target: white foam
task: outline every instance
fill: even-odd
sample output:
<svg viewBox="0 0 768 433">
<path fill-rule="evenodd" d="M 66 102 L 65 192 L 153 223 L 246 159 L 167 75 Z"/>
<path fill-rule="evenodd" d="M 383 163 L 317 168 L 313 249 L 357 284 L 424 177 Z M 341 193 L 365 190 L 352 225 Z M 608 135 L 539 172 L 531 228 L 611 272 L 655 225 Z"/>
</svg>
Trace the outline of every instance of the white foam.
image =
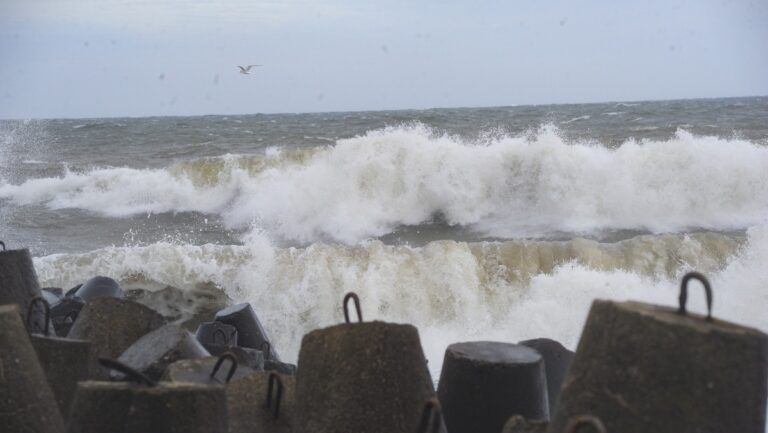
<svg viewBox="0 0 768 433">
<path fill-rule="evenodd" d="M 96 274 L 117 278 L 123 285 L 160 288 L 169 285 L 192 291 L 199 283 L 212 282 L 222 287 L 234 302 L 251 302 L 286 360 L 295 361 L 304 333 L 343 321 L 340 305 L 344 293 L 355 290 L 361 297 L 364 318 L 415 324 L 419 329 L 431 369 L 437 376 L 445 347 L 452 342 L 483 339 L 513 342 L 534 337 L 551 337 L 574 349 L 593 298 L 630 299 L 672 305 L 676 304 L 679 278 L 686 270 L 697 269 L 710 275 L 715 292 L 714 316 L 766 330 L 768 325 L 766 288 L 768 284 L 768 226 L 751 228 L 746 242 L 733 244 L 722 235 L 661 237 L 647 236 L 611 245 L 579 240 L 562 243 L 526 242 L 468 244 L 454 241 L 435 241 L 421 248 L 390 246 L 374 241 L 355 246 L 314 244 L 306 248 L 276 249 L 263 233 L 249 233 L 244 246 L 154 244 L 142 247 L 111 247 L 78 255 L 55 255 L 34 259 L 40 281 L 43 286 L 69 287 Z M 704 312 L 703 295 L 691 293 L 690 310 Z"/>
<path fill-rule="evenodd" d="M 588 234 L 605 230 L 640 229 L 658 233 L 675 232 L 694 227 L 718 230 L 740 229 L 768 222 L 768 148 L 743 140 L 695 136 L 682 130 L 668 141 L 629 141 L 614 149 L 590 142 L 567 143 L 553 127 L 544 128 L 532 136 L 492 136 L 471 144 L 453 136 L 437 135 L 422 125 L 387 128 L 337 142 L 334 146 L 292 151 L 270 150 L 263 155 L 229 156 L 183 163 L 166 169 L 102 168 L 81 172 L 68 172 L 60 177 L 30 180 L 18 185 L 0 184 L 0 197 L 19 204 L 43 203 L 52 208 L 77 207 L 110 216 L 165 212 L 194 211 L 221 215 L 228 226 L 242 228 L 254 224 L 278 237 L 303 243 L 330 240 L 351 244 L 391 232 L 400 226 L 426 223 L 439 214 L 447 223 L 466 226 L 488 236 L 504 238 L 537 237 L 559 232 Z"/>
</svg>

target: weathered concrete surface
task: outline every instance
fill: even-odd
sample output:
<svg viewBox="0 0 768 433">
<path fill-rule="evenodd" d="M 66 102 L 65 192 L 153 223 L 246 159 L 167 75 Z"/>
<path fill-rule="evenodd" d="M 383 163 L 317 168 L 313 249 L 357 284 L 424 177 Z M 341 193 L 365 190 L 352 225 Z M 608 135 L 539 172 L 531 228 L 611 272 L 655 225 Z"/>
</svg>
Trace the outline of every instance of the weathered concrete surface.
<svg viewBox="0 0 768 433">
<path fill-rule="evenodd" d="M 63 337 L 68 335 L 71 328 L 85 305 L 85 301 L 80 298 L 75 296 L 65 297 L 56 303 L 51 305 L 50 311 L 51 317 L 51 321 L 54 326 L 56 334 Z"/>
<path fill-rule="evenodd" d="M 209 357 L 210 355 L 195 338 L 190 332 L 176 325 L 168 324 L 143 336 L 121 354 L 118 361 L 146 375 L 154 380 L 159 380 L 168 366 L 174 362 L 185 359 L 193 359 Z M 112 378 L 122 377 L 122 373 L 112 372 Z"/>
<path fill-rule="evenodd" d="M 442 406 L 447 429 L 450 433 L 499 433 L 510 416 L 518 414 L 530 419 L 541 420 L 549 419 L 546 382 L 543 357 L 536 351 L 528 347 L 509 343 L 479 341 L 452 344 L 446 349 L 438 391 L 438 397 Z"/>
<path fill-rule="evenodd" d="M 9 433 L 60 433 L 64 431 L 64 424 L 53 393 L 49 386 L 44 372 L 40 365 L 23 323 L 18 306 L 14 305 L 0 305 L 0 367 L 0 430 Z"/>
<path fill-rule="evenodd" d="M 310 332 L 304 336 L 300 350 L 296 380 L 297 409 L 296 428 L 299 432 L 327 433 L 334 432 L 384 433 L 413 431 L 418 425 L 424 403 L 435 396 L 434 389 L 421 346 L 417 329 L 413 326 L 380 322 L 364 322 L 351 324 L 343 324 Z"/>
<path fill-rule="evenodd" d="M 230 433 L 287 433 L 304 431 L 294 429 L 294 420 L 296 415 L 295 376 L 277 374 L 284 385 L 277 419 L 274 415 L 274 398 L 276 398 L 276 389 L 273 389 L 273 403 L 268 409 L 265 405 L 270 372 L 257 372 L 235 382 L 231 382 L 226 386 Z"/>
<path fill-rule="evenodd" d="M 577 415 L 590 414 L 601 418 L 608 432 L 637 433 L 709 433 L 720 432 L 763 433 L 765 426 L 767 361 L 767 336 L 756 330 L 717 320 L 707 321 L 697 314 L 679 315 L 676 309 L 634 302 L 615 302 L 596 300 L 592 305 L 576 354 L 564 384 L 558 408 L 552 420 L 550 431 L 556 433 L 563 432 L 568 419 Z"/>
<path fill-rule="evenodd" d="M 226 308 L 216 313 L 215 320 L 232 326 L 237 329 L 237 346 L 246 347 L 261 350 L 265 342 L 270 342 L 266 332 L 259 320 L 255 312 L 249 303 L 241 303 Z M 280 360 L 279 356 L 274 347 L 270 344 L 270 353 L 265 353 L 265 359 Z"/>
<path fill-rule="evenodd" d="M 255 349 L 235 346 L 234 347 L 215 345 L 203 344 L 203 346 L 212 356 L 219 356 L 225 352 L 229 352 L 235 355 L 239 363 L 255 370 L 264 370 L 265 362 L 263 352 Z"/>
<path fill-rule="evenodd" d="M 223 386 L 218 386 L 182 383 L 164 383 L 151 387 L 124 382 L 109 382 L 85 381 L 79 383 L 67 432 L 75 433 L 227 433 L 226 397 Z"/>
<path fill-rule="evenodd" d="M 231 368 L 231 364 L 229 360 L 224 360 L 215 375 L 211 378 L 211 374 L 219 359 L 218 357 L 204 357 L 206 358 L 188 359 L 177 361 L 169 365 L 162 376 L 162 380 L 167 381 L 206 384 L 212 385 L 215 384 L 221 385 L 225 384 Z M 237 365 L 235 371 L 230 379 L 230 383 L 237 381 L 250 375 L 257 371 L 245 365 Z"/>
<path fill-rule="evenodd" d="M 198 327 L 195 334 L 196 339 L 203 345 L 212 345 L 232 347 L 237 345 L 238 339 L 237 329 L 233 326 L 220 322 L 214 321 L 201 323 Z"/>
<path fill-rule="evenodd" d="M 125 294 L 119 285 L 118 282 L 111 278 L 102 276 L 97 276 L 88 280 L 79 287 L 74 294 L 87 302 L 100 297 L 111 297 L 121 299 L 125 297 Z"/>
<path fill-rule="evenodd" d="M 34 266 L 28 249 L 10 250 L 4 250 L 0 246 L 0 305 L 15 304 L 19 306 L 19 313 L 23 323 L 26 323 L 27 313 L 30 302 L 34 297 L 42 295 Z M 36 308 L 33 312 L 35 321 L 42 323 L 44 313 Z"/>
<path fill-rule="evenodd" d="M 68 334 L 69 338 L 91 341 L 91 361 L 89 367 L 90 378 L 109 379 L 109 370 L 104 368 L 97 363 L 97 358 L 104 358 L 115 359 L 144 335 L 162 326 L 166 322 L 160 314 L 145 306 L 129 300 L 105 297 L 97 298 L 86 304 Z"/>
<path fill-rule="evenodd" d="M 53 392 L 61 414 L 65 421 L 68 417 L 70 406 L 73 401 L 78 381 L 88 380 L 88 371 L 90 356 L 90 345 L 88 341 L 68 339 L 52 336 L 47 336 L 32 334 L 30 340 L 34 348 L 41 366 L 47 378 L 50 387 Z"/>
</svg>

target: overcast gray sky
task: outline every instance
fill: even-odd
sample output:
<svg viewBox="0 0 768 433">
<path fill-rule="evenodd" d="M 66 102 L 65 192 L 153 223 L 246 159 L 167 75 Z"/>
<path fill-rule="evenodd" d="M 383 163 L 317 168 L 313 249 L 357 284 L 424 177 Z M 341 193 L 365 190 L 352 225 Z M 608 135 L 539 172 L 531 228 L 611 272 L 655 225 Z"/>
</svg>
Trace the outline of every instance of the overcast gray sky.
<svg viewBox="0 0 768 433">
<path fill-rule="evenodd" d="M 260 0 L 0 0 L 0 118 L 96 117 L 333 111 L 558 103 L 762 95 L 768 95 L 768 0 L 713 1 L 709 0 L 464 1 Z M 236 64 L 263 63 L 252 75 L 239 75 Z"/>
</svg>

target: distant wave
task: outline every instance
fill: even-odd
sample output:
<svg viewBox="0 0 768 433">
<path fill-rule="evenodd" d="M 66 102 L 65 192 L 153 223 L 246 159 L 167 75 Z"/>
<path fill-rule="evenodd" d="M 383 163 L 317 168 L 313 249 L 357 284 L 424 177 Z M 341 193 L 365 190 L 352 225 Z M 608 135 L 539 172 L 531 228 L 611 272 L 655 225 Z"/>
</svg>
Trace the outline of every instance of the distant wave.
<svg viewBox="0 0 768 433">
<path fill-rule="evenodd" d="M 743 140 L 693 135 L 681 129 L 668 141 L 629 141 L 614 149 L 590 142 L 566 142 L 554 127 L 545 127 L 533 135 L 486 138 L 476 143 L 437 133 L 421 125 L 384 128 L 322 147 L 294 150 L 271 149 L 260 155 L 232 155 L 187 161 L 163 169 L 99 168 L 80 172 L 68 171 L 61 176 L 28 180 L 20 184 L 0 184 L 0 199 L 19 204 L 43 204 L 53 209 L 80 208 L 113 218 L 136 214 L 192 211 L 220 215 L 228 226 L 235 228 L 257 227 L 281 238 L 304 243 L 328 240 L 351 244 L 393 232 L 400 226 L 426 224 L 437 216 L 447 224 L 463 226 L 492 238 L 542 237 L 554 232 L 584 234 L 608 230 L 637 229 L 657 233 L 681 231 L 691 228 L 718 230 L 742 229 L 768 222 L 768 148 Z"/>
<path fill-rule="evenodd" d="M 60 254 L 34 259 L 41 285 L 68 288 L 94 275 L 106 275 L 118 279 L 124 287 L 139 287 L 157 291 L 169 285 L 190 293 L 203 284 L 217 285 L 235 302 L 251 302 L 287 359 L 295 360 L 303 333 L 342 321 L 340 301 L 347 290 L 359 293 L 367 319 L 412 323 L 419 327 L 431 367 L 439 369 L 443 351 L 448 343 L 480 338 L 510 341 L 543 336 L 559 339 L 573 349 L 593 298 L 642 300 L 669 305 L 676 304 L 679 277 L 692 268 L 710 275 L 715 292 L 714 316 L 764 328 L 768 327 L 768 298 L 762 296 L 768 283 L 768 226 L 750 229 L 746 238 L 709 233 L 690 235 L 645 235 L 609 245 L 582 239 L 563 242 L 523 241 L 468 243 L 438 240 L 423 247 L 389 246 L 375 240 L 354 246 L 334 244 L 314 244 L 305 248 L 275 248 L 264 234 L 251 233 L 242 246 L 212 245 L 193 246 L 162 243 L 131 247 L 109 247 L 82 254 Z M 698 294 L 691 296 L 691 310 L 703 312 L 704 300 Z"/>
<path fill-rule="evenodd" d="M 582 115 L 584 116 L 579 116 L 562 122 L 563 124 L 567 124 L 578 121 L 583 120 L 587 120 L 591 118 L 591 116 L 589 115 Z"/>
<path fill-rule="evenodd" d="M 125 127 L 125 124 L 117 122 L 110 121 L 98 120 L 99 121 L 94 121 L 86 123 L 76 125 L 72 126 L 72 129 L 99 129 L 120 128 Z"/>
</svg>

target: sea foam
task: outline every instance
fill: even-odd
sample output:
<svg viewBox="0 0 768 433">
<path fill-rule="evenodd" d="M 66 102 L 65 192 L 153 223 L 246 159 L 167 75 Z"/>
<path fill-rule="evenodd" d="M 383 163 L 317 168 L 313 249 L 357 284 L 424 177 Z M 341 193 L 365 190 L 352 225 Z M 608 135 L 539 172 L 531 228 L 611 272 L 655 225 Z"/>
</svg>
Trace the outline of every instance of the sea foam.
<svg viewBox="0 0 768 433">
<path fill-rule="evenodd" d="M 82 254 L 59 254 L 34 259 L 42 285 L 68 287 L 98 274 L 117 278 L 125 288 L 139 287 L 155 291 L 169 285 L 188 292 L 203 284 L 212 284 L 224 291 L 233 302 L 251 302 L 286 359 L 295 361 L 304 333 L 343 321 L 341 301 L 345 293 L 353 290 L 361 296 L 364 319 L 416 324 L 434 373 L 438 373 L 446 345 L 453 342 L 482 339 L 512 342 L 535 337 L 550 337 L 574 349 L 591 303 L 594 298 L 639 300 L 673 306 L 677 302 L 678 282 L 685 271 L 697 269 L 711 277 L 715 293 L 714 316 L 768 330 L 766 287 L 768 283 L 768 226 L 751 228 L 744 239 L 713 233 L 686 235 L 648 235 L 610 244 L 580 239 L 565 242 L 521 241 L 466 243 L 453 241 L 434 241 L 422 247 L 395 246 L 372 240 L 353 246 L 317 243 L 304 248 L 278 248 L 262 233 L 253 232 L 246 237 L 244 245 L 182 245 L 159 243 L 143 246 L 109 247 Z M 692 291 L 690 305 L 692 311 L 704 312 L 704 294 Z"/>
<path fill-rule="evenodd" d="M 691 228 L 718 230 L 743 229 L 768 222 L 768 147 L 742 140 L 693 135 L 680 129 L 672 140 L 661 141 L 628 141 L 613 149 L 594 142 L 566 142 L 554 127 L 545 127 L 535 133 L 518 136 L 498 135 L 472 142 L 453 136 L 438 134 L 421 124 L 376 130 L 323 147 L 308 149 L 272 149 L 257 155 L 229 155 L 179 163 L 163 169 L 111 167 L 65 172 L 59 177 L 31 179 L 19 184 L 0 183 L 0 199 L 19 204 L 41 203 L 53 209 L 78 208 L 113 217 L 145 213 L 193 211 L 220 215 L 230 228 L 246 228 L 252 225 L 281 239 L 304 244 L 325 240 L 350 244 L 389 233 L 401 226 L 425 224 L 437 218 L 451 225 L 459 225 L 491 238 L 545 237 L 554 233 L 588 234 L 605 230 L 635 229 L 659 233 L 684 231 Z"/>
</svg>

